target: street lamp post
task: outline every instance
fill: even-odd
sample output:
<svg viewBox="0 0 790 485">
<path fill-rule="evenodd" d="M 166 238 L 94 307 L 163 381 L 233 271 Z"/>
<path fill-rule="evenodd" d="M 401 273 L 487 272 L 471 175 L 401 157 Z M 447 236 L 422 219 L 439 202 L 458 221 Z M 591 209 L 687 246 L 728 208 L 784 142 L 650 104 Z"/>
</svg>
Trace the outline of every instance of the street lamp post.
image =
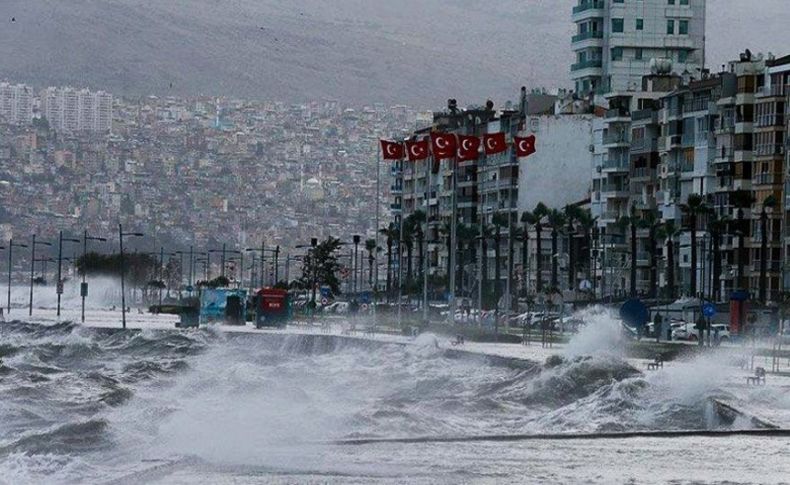
<svg viewBox="0 0 790 485">
<path fill-rule="evenodd" d="M 353 238 L 354 250 L 354 254 L 352 260 L 352 281 L 354 297 L 356 298 L 356 296 L 358 289 L 358 247 L 361 240 L 360 235 L 354 235 Z"/>
<path fill-rule="evenodd" d="M 13 250 L 14 247 L 23 248 L 27 248 L 27 245 L 13 242 L 13 239 L 9 239 L 8 252 L 8 277 L 7 300 L 7 306 L 6 311 L 10 314 L 11 298 L 12 272 L 12 266 L 13 258 L 12 260 Z"/>
<path fill-rule="evenodd" d="M 229 253 L 236 254 L 240 254 L 242 251 L 232 250 L 228 250 L 224 242 L 221 249 L 210 249 L 207 253 L 221 253 L 221 277 L 225 277 L 226 254 Z"/>
<path fill-rule="evenodd" d="M 87 270 L 84 266 L 82 269 L 82 280 L 80 292 L 81 296 L 81 322 L 85 323 L 85 304 L 88 293 L 88 285 L 86 281 L 86 276 Z M 106 242 L 107 238 L 89 236 L 87 230 L 85 230 L 83 236 L 83 247 L 82 264 L 85 265 L 87 250 L 87 243 L 89 240 L 93 241 Z"/>
<path fill-rule="evenodd" d="M 47 246 L 51 247 L 52 245 L 50 243 L 36 240 L 36 234 L 32 234 L 31 251 L 31 261 L 30 282 L 29 305 L 29 316 L 32 316 L 33 300 L 34 275 L 36 258 L 35 257 L 35 251 L 36 245 Z"/>
<path fill-rule="evenodd" d="M 135 237 L 143 237 L 143 233 L 132 233 L 134 232 L 124 233 L 121 224 L 119 224 L 119 234 L 120 256 L 121 289 L 122 303 L 122 328 L 126 330 L 126 313 L 125 290 L 125 268 L 123 240 L 124 236 Z"/>
<path fill-rule="evenodd" d="M 56 289 L 57 297 L 57 316 L 61 317 L 61 300 L 63 291 L 62 272 L 62 265 L 63 257 L 62 252 L 63 246 L 63 242 L 70 242 L 79 243 L 80 239 L 70 238 L 63 238 L 63 231 L 59 231 L 58 258 L 58 268 Z"/>
</svg>

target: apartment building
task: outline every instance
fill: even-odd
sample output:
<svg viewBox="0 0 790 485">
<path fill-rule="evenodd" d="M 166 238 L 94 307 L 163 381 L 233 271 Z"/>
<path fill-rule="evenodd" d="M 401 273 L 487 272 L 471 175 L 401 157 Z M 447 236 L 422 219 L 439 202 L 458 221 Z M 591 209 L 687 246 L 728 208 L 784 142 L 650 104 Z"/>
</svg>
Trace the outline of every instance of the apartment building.
<svg viewBox="0 0 790 485">
<path fill-rule="evenodd" d="M 576 92 L 583 94 L 595 93 L 602 94 L 612 91 L 636 91 L 640 89 L 642 77 L 650 73 L 650 63 L 652 59 L 666 59 L 672 61 L 676 74 L 686 73 L 699 78 L 705 64 L 705 0 L 580 0 L 573 8 L 572 19 L 576 26 L 576 32 L 572 39 L 572 48 L 576 58 L 570 69 Z"/>
<path fill-rule="evenodd" d="M 42 91 L 40 95 L 42 114 L 49 122 L 51 127 L 57 131 L 69 133 L 80 132 L 96 132 L 103 133 L 110 132 L 112 128 L 112 113 L 113 99 L 111 95 L 103 91 L 93 92 L 87 89 L 80 90 L 69 87 L 49 87 Z"/>
<path fill-rule="evenodd" d="M 32 88 L 24 84 L 13 84 L 2 82 L 0 85 L 0 120 L 10 124 L 19 125 L 25 125 L 30 123 L 33 119 L 34 95 Z"/>
</svg>

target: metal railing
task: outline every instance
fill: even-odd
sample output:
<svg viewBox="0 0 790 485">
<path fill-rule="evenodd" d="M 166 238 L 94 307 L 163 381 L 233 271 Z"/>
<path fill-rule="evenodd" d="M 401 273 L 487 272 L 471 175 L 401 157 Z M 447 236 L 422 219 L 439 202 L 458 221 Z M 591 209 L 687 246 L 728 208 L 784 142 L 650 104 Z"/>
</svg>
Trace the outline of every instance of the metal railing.
<svg viewBox="0 0 790 485">
<path fill-rule="evenodd" d="M 576 63 L 572 65 L 571 70 L 575 71 L 588 68 L 602 68 L 602 60 L 598 59 L 594 59 Z"/>
<path fill-rule="evenodd" d="M 573 14 L 577 14 L 588 10 L 595 9 L 605 9 L 605 4 L 604 0 L 589 0 L 580 2 L 577 6 L 573 7 Z"/>
<path fill-rule="evenodd" d="M 590 39 L 603 39 L 603 31 L 588 31 L 586 32 L 577 34 L 572 37 L 572 42 L 575 43 Z"/>
</svg>

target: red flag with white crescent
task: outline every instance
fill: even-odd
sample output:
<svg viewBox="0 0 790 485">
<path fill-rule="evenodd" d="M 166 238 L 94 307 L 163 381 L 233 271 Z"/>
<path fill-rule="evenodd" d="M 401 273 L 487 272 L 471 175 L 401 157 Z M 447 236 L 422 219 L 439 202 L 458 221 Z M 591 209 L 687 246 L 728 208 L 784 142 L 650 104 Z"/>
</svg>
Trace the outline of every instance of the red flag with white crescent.
<svg viewBox="0 0 790 485">
<path fill-rule="evenodd" d="M 404 157 L 404 152 L 403 145 L 398 142 L 394 142 L 386 140 L 380 140 L 383 157 L 384 160 L 402 160 Z"/>
<path fill-rule="evenodd" d="M 455 158 L 457 154 L 457 143 L 455 134 L 437 133 L 431 133 L 432 152 L 436 160 L 451 158 Z"/>
<path fill-rule="evenodd" d="M 413 162 L 426 159 L 429 155 L 429 144 L 427 140 L 420 141 L 406 141 L 406 148 L 408 159 L 409 161 Z"/>
<path fill-rule="evenodd" d="M 507 146 L 505 134 L 501 132 L 500 133 L 486 134 L 483 138 L 483 144 L 486 155 L 494 155 L 503 152 L 507 150 Z"/>
<path fill-rule="evenodd" d="M 480 138 L 476 136 L 459 136 L 459 141 L 458 160 L 461 161 L 477 160 L 479 158 Z"/>
<path fill-rule="evenodd" d="M 536 138 L 533 134 L 523 138 L 519 137 L 514 137 L 514 143 L 517 157 L 527 157 L 536 152 Z"/>
</svg>

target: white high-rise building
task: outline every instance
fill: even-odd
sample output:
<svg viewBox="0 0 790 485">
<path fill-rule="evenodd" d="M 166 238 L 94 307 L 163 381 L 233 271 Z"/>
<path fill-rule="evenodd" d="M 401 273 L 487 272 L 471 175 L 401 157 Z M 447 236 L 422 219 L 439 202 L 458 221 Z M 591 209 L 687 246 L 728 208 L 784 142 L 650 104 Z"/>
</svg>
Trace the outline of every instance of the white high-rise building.
<svg viewBox="0 0 790 485">
<path fill-rule="evenodd" d="M 112 118 L 112 109 L 113 99 L 111 95 L 102 91 L 92 92 L 87 89 L 78 90 L 70 87 L 51 87 L 42 91 L 41 98 L 42 112 L 49 122 L 51 127 L 57 131 L 64 132 L 76 132 L 80 131 L 99 132 L 111 132 Z"/>
<path fill-rule="evenodd" d="M 579 0 L 573 9 L 572 18 L 578 30 L 571 40 L 576 59 L 571 67 L 571 75 L 577 92 L 603 94 L 613 91 L 641 91 L 643 76 L 650 74 L 651 59 L 669 59 L 672 63 L 672 72 L 681 75 L 686 74 L 699 80 L 705 61 L 705 0 Z"/>
<path fill-rule="evenodd" d="M 4 82 L 0 84 L 0 117 L 7 123 L 19 125 L 29 124 L 32 120 L 33 116 L 33 106 L 34 98 L 33 91 L 29 86 L 22 84 L 10 84 Z"/>
</svg>

